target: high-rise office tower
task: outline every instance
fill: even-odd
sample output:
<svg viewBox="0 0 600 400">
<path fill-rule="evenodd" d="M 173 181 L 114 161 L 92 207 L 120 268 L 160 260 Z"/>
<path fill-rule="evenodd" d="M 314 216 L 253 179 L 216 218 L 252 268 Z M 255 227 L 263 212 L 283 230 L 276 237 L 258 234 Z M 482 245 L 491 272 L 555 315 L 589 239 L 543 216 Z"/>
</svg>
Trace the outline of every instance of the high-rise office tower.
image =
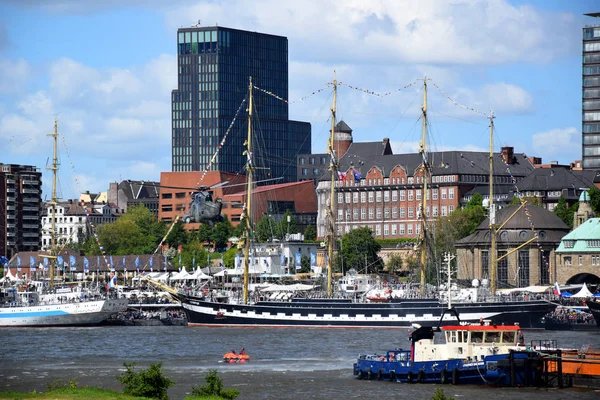
<svg viewBox="0 0 600 400">
<path fill-rule="evenodd" d="M 582 130 L 582 160 L 584 169 L 600 169 L 600 25 L 589 25 L 583 28 L 583 69 Z M 600 17 L 600 13 L 590 13 L 585 15 L 598 18 Z"/>
<path fill-rule="evenodd" d="M 296 181 L 296 154 L 311 152 L 311 128 L 309 123 L 288 120 L 288 103 L 264 92 L 268 92 L 288 100 L 288 42 L 286 37 L 219 27 L 194 27 L 177 29 L 178 88 L 172 91 L 172 171 L 202 171 L 208 166 L 236 113 L 240 109 L 234 126 L 210 169 L 236 173 L 245 173 L 244 168 L 246 157 L 242 154 L 245 148 L 248 102 L 241 104 L 248 95 L 249 80 L 251 76 L 253 85 L 261 89 L 254 91 L 255 118 L 253 150 L 257 172 L 257 178 L 282 178 L 281 182 Z"/>
<path fill-rule="evenodd" d="M 26 251 L 39 251 L 41 242 L 41 206 L 42 202 L 41 177 L 41 172 L 34 166 L 7 164 L 0 164 L 0 255 L 9 258 L 13 257 L 16 253 Z M 28 264 L 30 260 L 21 260 Z"/>
</svg>

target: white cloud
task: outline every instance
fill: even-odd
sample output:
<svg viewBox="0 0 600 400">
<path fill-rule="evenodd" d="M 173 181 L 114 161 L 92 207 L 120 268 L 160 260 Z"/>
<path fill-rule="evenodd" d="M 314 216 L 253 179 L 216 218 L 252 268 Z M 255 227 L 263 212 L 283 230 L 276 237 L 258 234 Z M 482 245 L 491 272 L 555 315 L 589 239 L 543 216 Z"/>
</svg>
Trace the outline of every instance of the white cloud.
<svg viewBox="0 0 600 400">
<path fill-rule="evenodd" d="M 0 58 L 0 93 L 17 93 L 23 90 L 27 82 L 31 75 L 31 67 L 28 62 L 22 59 L 14 60 Z"/>
<path fill-rule="evenodd" d="M 502 0 L 490 1 L 457 0 L 452 2 L 428 1 L 351 0 L 342 2 L 333 0 L 309 0 L 298 2 L 271 0 L 250 2 L 238 0 L 219 2 L 198 2 L 194 5 L 175 8 L 166 12 L 168 29 L 173 31 L 182 25 L 195 24 L 200 17 L 203 25 L 212 26 L 218 24 L 234 28 L 278 34 L 289 38 L 292 55 L 304 54 L 308 57 L 344 63 L 381 62 L 477 64 L 500 64 L 518 61 L 545 62 L 556 58 L 576 48 L 580 33 L 578 23 L 572 14 L 546 12 L 527 5 L 516 6 Z M 182 21 L 182 16 L 190 16 Z"/>
<path fill-rule="evenodd" d="M 573 126 L 568 128 L 559 128 L 550 130 L 545 132 L 539 132 L 532 135 L 532 146 L 537 154 L 542 154 L 550 159 L 562 160 L 566 163 L 577 159 L 581 159 L 581 132 Z"/>
</svg>

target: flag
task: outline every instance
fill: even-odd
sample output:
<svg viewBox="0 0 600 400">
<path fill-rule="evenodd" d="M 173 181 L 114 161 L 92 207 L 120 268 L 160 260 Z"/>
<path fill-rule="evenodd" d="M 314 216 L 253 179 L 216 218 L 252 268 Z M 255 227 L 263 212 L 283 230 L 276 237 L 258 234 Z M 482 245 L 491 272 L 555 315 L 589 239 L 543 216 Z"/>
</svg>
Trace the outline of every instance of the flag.
<svg viewBox="0 0 600 400">
<path fill-rule="evenodd" d="M 296 261 L 296 270 L 300 270 L 301 268 L 301 253 L 296 253 L 295 257 Z"/>
<path fill-rule="evenodd" d="M 117 279 L 116 275 L 112 277 L 111 277 L 106 287 L 108 291 L 109 290 L 112 288 L 115 288 L 117 285 Z"/>
<path fill-rule="evenodd" d="M 115 272 L 114 264 L 112 254 L 110 257 L 110 262 L 111 272 Z"/>
<path fill-rule="evenodd" d="M 150 271 L 152 272 L 153 270 L 153 257 L 151 256 L 149 260 Z"/>
<path fill-rule="evenodd" d="M 310 256 L 311 267 L 315 267 L 316 265 L 316 253 L 311 253 Z"/>
<path fill-rule="evenodd" d="M 354 182 L 356 183 L 360 183 L 362 177 L 360 173 L 356 171 L 353 171 L 354 178 Z"/>
<path fill-rule="evenodd" d="M 239 269 L 240 268 L 241 260 L 240 256 L 241 255 L 237 254 L 235 256 L 235 269 Z"/>
<path fill-rule="evenodd" d="M 136 269 L 139 269 L 140 265 L 140 263 L 139 256 L 137 256 L 135 260 L 135 265 Z"/>
<path fill-rule="evenodd" d="M 17 271 L 21 271 L 21 259 L 19 255 L 17 258 Z"/>
<path fill-rule="evenodd" d="M 125 267 L 126 265 L 126 260 L 125 256 L 123 256 L 122 261 L 122 266 Z"/>
<path fill-rule="evenodd" d="M 47 257 L 44 257 L 43 260 L 44 271 L 48 271 L 48 265 L 49 261 Z"/>
<path fill-rule="evenodd" d="M 34 256 L 30 256 L 30 272 L 34 272 L 38 269 L 36 269 L 36 265 Z"/>
<path fill-rule="evenodd" d="M 557 282 L 555 282 L 554 287 L 554 294 L 560 296 L 561 294 L 561 292 L 559 286 Z"/>
<path fill-rule="evenodd" d="M 285 256 L 282 252 L 280 255 L 280 262 L 281 266 L 284 266 L 285 262 Z"/>
<path fill-rule="evenodd" d="M 6 264 L 10 261 L 5 257 L 3 256 L 0 256 L 0 264 Z"/>
<path fill-rule="evenodd" d="M 342 171 L 337 171 L 338 177 L 338 179 L 342 180 L 346 180 L 346 173 L 340 172 Z"/>
<path fill-rule="evenodd" d="M 72 271 L 76 271 L 76 260 L 74 256 L 72 255 L 70 255 L 69 260 L 70 266 L 70 270 Z"/>
<path fill-rule="evenodd" d="M 62 270 L 63 264 L 63 258 L 62 256 L 58 256 L 57 258 L 57 262 L 59 270 Z"/>
<path fill-rule="evenodd" d="M 89 273 L 89 261 L 85 256 L 84 258 L 84 271 L 85 273 Z"/>
</svg>

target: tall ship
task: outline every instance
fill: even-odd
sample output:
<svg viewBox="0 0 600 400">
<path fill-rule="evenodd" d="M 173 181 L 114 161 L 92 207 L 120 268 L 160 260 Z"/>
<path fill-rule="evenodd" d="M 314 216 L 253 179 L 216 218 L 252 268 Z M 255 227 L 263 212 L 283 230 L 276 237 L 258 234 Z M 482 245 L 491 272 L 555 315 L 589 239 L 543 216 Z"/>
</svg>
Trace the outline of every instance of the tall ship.
<svg viewBox="0 0 600 400">
<path fill-rule="evenodd" d="M 48 279 L 40 281 L 25 281 L 18 279 L 5 279 L 12 276 L 9 264 L 4 265 L 6 276 L 0 290 L 0 327 L 36 327 L 85 326 L 99 324 L 114 314 L 127 310 L 128 300 L 119 296 L 114 289 L 103 290 L 96 281 L 95 287 L 85 287 L 83 283 L 76 286 L 63 284 L 55 279 L 55 270 L 57 266 L 58 248 L 56 238 L 56 207 L 58 200 L 56 187 L 59 162 L 57 154 L 58 128 L 58 122 L 55 120 L 53 133 L 49 134 L 54 139 L 54 154 L 52 166 L 47 168 L 53 171 L 52 202 L 51 249 L 50 254 L 43 256 L 50 260 Z"/>
<path fill-rule="evenodd" d="M 453 315 L 443 313 L 450 305 L 450 297 L 445 301 L 435 298 L 399 298 L 373 302 L 336 297 L 333 292 L 332 263 L 335 257 L 336 230 L 336 196 L 335 189 L 338 178 L 338 161 L 334 147 L 334 133 L 336 122 L 337 80 L 333 80 L 333 104 L 331 108 L 331 129 L 327 149 L 330 158 L 329 169 L 331 173 L 329 200 L 327 204 L 327 233 L 325 239 L 327 249 L 326 262 L 326 296 L 319 298 L 294 298 L 287 300 L 263 301 L 249 301 L 249 269 L 250 249 L 254 238 L 251 207 L 255 167 L 252 156 L 253 86 L 250 77 L 249 94 L 247 148 L 244 154 L 246 158 L 247 188 L 246 199 L 241 220 L 244 225 L 244 234 L 240 241 L 244 252 L 243 275 L 243 294 L 238 302 L 212 299 L 201 293 L 173 293 L 181 302 L 190 326 L 265 326 L 407 328 L 415 324 L 422 326 L 436 326 L 442 318 L 444 325 L 487 320 L 495 324 L 511 324 L 518 323 L 524 328 L 541 326 L 541 318 L 557 306 L 548 300 L 509 301 L 495 296 L 485 300 L 457 301 L 452 304 L 460 313 L 460 321 Z M 422 137 L 419 149 L 422 159 L 424 193 L 426 193 L 429 170 L 425 145 L 427 128 L 427 78 L 425 78 L 422 112 Z M 421 254 L 421 288 L 423 295 L 426 286 L 425 271 L 427 263 L 427 229 L 425 216 L 421 214 L 422 227 L 419 247 Z M 425 210 L 427 196 L 422 196 L 421 210 Z M 490 166 L 493 158 L 492 143 L 490 139 Z M 490 132 L 493 132 L 493 116 L 490 120 Z"/>
</svg>

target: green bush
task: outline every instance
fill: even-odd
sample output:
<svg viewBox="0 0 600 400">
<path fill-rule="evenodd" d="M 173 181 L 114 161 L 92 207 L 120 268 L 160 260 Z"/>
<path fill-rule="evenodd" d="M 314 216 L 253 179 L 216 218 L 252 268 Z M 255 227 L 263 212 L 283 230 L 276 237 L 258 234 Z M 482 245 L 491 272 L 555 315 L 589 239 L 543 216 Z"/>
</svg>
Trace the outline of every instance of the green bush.
<svg viewBox="0 0 600 400">
<path fill-rule="evenodd" d="M 443 389 L 439 388 L 438 388 L 432 398 L 432 400 L 455 400 L 455 398 L 453 397 L 446 397 L 445 393 L 444 393 Z"/>
<path fill-rule="evenodd" d="M 238 397 L 240 393 L 237 389 L 224 389 L 222 380 L 217 375 L 217 370 L 210 370 L 208 374 L 205 378 L 207 385 L 203 386 L 196 387 L 192 387 L 192 396 L 218 396 L 223 398 L 227 400 L 232 400 Z"/>
<path fill-rule="evenodd" d="M 176 383 L 169 378 L 163 376 L 162 363 L 151 364 L 148 369 L 137 372 L 134 371 L 136 363 L 124 363 L 126 370 L 123 374 L 117 377 L 118 381 L 125 386 L 123 393 L 134 396 L 145 397 L 162 400 L 168 400 L 167 389 Z"/>
<path fill-rule="evenodd" d="M 70 380 L 66 382 L 62 379 L 58 379 L 58 380 L 48 383 L 47 382 L 46 388 L 48 392 L 55 391 L 60 389 L 64 389 L 68 388 L 70 389 L 74 389 L 78 387 L 78 383 L 76 379 L 77 378 L 71 378 Z"/>
</svg>

